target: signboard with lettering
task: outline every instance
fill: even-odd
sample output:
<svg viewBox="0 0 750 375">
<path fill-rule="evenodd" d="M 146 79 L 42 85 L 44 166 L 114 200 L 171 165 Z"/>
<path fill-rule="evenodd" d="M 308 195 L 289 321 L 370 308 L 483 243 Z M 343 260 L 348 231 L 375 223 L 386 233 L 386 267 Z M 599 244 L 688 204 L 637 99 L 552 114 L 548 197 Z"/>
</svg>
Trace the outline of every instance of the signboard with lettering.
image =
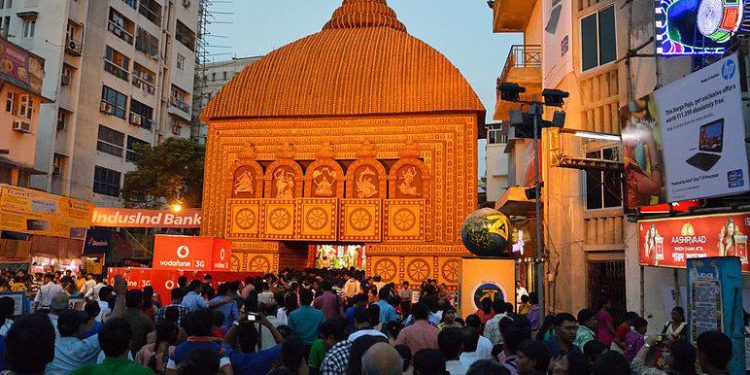
<svg viewBox="0 0 750 375">
<path fill-rule="evenodd" d="M 170 210 L 155 210 L 95 207 L 92 217 L 92 226 L 98 227 L 143 228 L 200 228 L 201 222 L 201 209 L 184 209 L 178 212 L 174 212 Z"/>
<path fill-rule="evenodd" d="M 154 246 L 153 269 L 160 269 L 206 271 L 219 270 L 229 270 L 231 257 L 231 242 L 225 240 L 208 237 L 201 237 L 179 236 L 155 235 Z"/>
<path fill-rule="evenodd" d="M 460 316 L 465 317 L 475 312 L 480 306 L 483 299 L 488 298 L 493 301 L 498 298 L 508 301 L 515 301 L 515 259 L 467 258 L 462 259 L 459 284 L 460 288 Z"/>
<path fill-rule="evenodd" d="M 638 222 L 639 232 L 639 252 L 640 264 L 651 266 L 678 268 L 685 268 L 687 259 L 723 256 L 736 256 L 740 259 L 743 272 L 750 272 L 747 246 L 750 223 L 750 213 L 739 213 L 737 214 L 719 214 L 715 215 L 644 220 Z"/>
<path fill-rule="evenodd" d="M 42 84 L 45 73 L 44 68 L 45 63 L 44 59 L 0 37 L 0 81 L 6 81 L 21 89 L 28 91 L 36 95 L 41 96 L 42 90 Z"/>
<path fill-rule="evenodd" d="M 94 205 L 88 202 L 29 189 L 8 185 L 0 184 L 0 229 L 8 231 L 76 239 L 84 239 L 89 226 Z"/>
</svg>

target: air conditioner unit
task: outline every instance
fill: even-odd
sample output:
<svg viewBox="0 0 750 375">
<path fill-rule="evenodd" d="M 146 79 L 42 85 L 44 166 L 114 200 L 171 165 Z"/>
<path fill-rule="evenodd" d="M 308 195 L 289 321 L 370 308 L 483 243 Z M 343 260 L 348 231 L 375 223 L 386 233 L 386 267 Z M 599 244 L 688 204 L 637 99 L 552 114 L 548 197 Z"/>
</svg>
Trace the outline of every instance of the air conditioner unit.
<svg viewBox="0 0 750 375">
<path fill-rule="evenodd" d="M 71 77 L 66 75 L 62 75 L 64 76 L 61 76 L 61 85 L 64 86 L 70 86 L 71 84 Z"/>
<path fill-rule="evenodd" d="M 105 113 L 108 114 L 108 115 L 113 113 L 114 109 L 112 105 L 108 103 L 104 102 L 101 102 L 100 107 L 100 111 Z"/>
<path fill-rule="evenodd" d="M 59 166 L 55 166 L 54 165 L 52 174 L 55 176 L 60 176 L 61 174 L 61 167 Z"/>
<path fill-rule="evenodd" d="M 13 125 L 12 129 L 15 131 L 23 133 L 30 133 L 31 131 L 31 127 L 30 123 L 16 120 L 17 121 L 13 121 Z"/>
<path fill-rule="evenodd" d="M 77 49 L 77 42 L 76 44 L 75 40 L 69 40 L 68 45 L 70 50 L 76 51 Z"/>
<path fill-rule="evenodd" d="M 138 114 L 131 113 L 130 115 L 129 122 L 134 125 L 141 126 L 142 124 L 142 116 Z"/>
</svg>

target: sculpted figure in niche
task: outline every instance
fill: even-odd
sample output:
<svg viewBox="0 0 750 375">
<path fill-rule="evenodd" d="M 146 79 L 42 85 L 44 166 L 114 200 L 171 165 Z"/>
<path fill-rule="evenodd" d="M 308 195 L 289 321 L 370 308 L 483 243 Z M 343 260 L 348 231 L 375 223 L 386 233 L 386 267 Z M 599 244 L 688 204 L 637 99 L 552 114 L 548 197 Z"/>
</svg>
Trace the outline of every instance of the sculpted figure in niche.
<svg viewBox="0 0 750 375">
<path fill-rule="evenodd" d="M 333 188 L 333 184 L 335 181 L 337 175 L 336 171 L 335 171 L 328 167 L 324 167 L 313 172 L 313 182 L 315 185 L 315 189 L 314 191 L 316 196 L 324 196 L 329 197 L 334 195 Z"/>
<path fill-rule="evenodd" d="M 280 168 L 274 172 L 274 179 L 276 186 L 276 194 L 275 198 L 280 199 L 288 199 L 294 197 L 294 174 L 287 172 Z"/>
<path fill-rule="evenodd" d="M 377 187 L 376 183 L 377 177 L 377 173 L 369 167 L 367 167 L 361 172 L 359 174 L 356 181 L 356 190 L 358 198 L 369 198 L 375 196 L 377 193 Z"/>
<path fill-rule="evenodd" d="M 402 170 L 399 179 L 401 182 L 398 187 L 400 192 L 405 195 L 418 196 L 417 187 L 412 185 L 416 176 L 417 176 L 417 172 L 415 167 L 412 167 L 405 170 Z"/>
<path fill-rule="evenodd" d="M 241 193 L 252 194 L 254 193 L 254 180 L 253 176 L 251 172 L 246 170 L 239 175 L 240 176 L 235 178 L 234 190 L 235 196 Z"/>
</svg>

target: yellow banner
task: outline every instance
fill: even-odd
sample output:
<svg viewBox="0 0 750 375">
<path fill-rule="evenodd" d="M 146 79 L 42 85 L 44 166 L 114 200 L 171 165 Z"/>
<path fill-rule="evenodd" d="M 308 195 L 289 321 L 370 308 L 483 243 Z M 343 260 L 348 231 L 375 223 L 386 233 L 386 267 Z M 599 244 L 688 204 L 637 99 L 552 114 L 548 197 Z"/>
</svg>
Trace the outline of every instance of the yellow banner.
<svg viewBox="0 0 750 375">
<path fill-rule="evenodd" d="M 515 261 L 511 259 L 497 259 L 461 258 L 460 287 L 460 316 L 465 317 L 476 312 L 481 306 L 481 301 L 486 298 L 492 300 L 499 298 L 512 303 L 515 301 Z"/>
<path fill-rule="evenodd" d="M 77 239 L 85 239 L 86 231 L 90 226 L 94 204 L 84 201 L 24 188 L 0 184 L 0 229 L 9 231 Z"/>
</svg>

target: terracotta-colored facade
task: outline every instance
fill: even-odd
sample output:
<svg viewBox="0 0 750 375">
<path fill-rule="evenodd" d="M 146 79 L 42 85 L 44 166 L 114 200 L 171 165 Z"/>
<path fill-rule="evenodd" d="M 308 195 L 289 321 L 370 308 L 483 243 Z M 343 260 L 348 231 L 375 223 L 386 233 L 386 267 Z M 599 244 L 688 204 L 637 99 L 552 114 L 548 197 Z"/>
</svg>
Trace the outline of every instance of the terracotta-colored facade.
<svg viewBox="0 0 750 375">
<path fill-rule="evenodd" d="M 462 75 L 443 55 L 409 34 L 384 0 L 345 0 L 322 31 L 278 49 L 238 74 L 208 105 L 201 117 L 209 124 L 207 149 L 202 234 L 233 240 L 233 270 L 267 271 L 312 265 L 314 244 L 366 244 L 367 274 L 379 274 L 389 281 L 419 282 L 430 277 L 454 286 L 458 281 L 461 256 L 468 255 L 460 240 L 460 228 L 464 218 L 477 207 L 477 128 L 483 125 L 484 107 Z"/>
</svg>

